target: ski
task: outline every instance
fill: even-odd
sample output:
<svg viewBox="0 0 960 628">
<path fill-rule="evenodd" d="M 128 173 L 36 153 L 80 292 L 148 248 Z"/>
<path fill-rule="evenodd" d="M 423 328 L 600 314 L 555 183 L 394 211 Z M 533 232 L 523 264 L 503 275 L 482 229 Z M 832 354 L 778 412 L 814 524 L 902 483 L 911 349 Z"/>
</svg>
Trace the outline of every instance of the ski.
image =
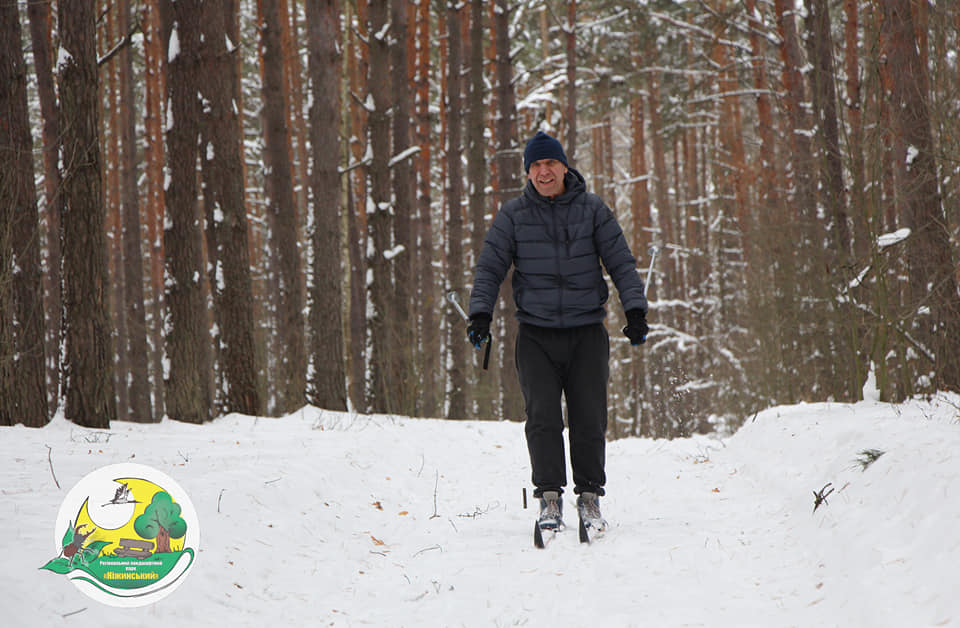
<svg viewBox="0 0 960 628">
<path fill-rule="evenodd" d="M 543 549 L 554 539 L 561 528 L 543 527 L 540 526 L 539 521 L 535 521 L 534 530 L 534 546 L 539 549 Z M 548 532 L 545 536 L 544 532 Z"/>
<path fill-rule="evenodd" d="M 608 526 L 604 523 L 602 526 L 598 527 L 590 525 L 586 520 L 581 518 L 579 521 L 579 541 L 583 544 L 590 544 L 597 539 L 602 537 Z"/>
</svg>

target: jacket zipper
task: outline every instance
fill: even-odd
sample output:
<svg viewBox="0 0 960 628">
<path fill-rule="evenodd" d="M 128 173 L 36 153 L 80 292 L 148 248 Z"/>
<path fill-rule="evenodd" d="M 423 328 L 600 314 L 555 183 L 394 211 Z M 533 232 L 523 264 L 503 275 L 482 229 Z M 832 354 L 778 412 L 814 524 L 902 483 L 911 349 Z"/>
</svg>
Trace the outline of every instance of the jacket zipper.
<svg viewBox="0 0 960 628">
<path fill-rule="evenodd" d="M 569 245 L 566 228 L 564 230 L 564 234 L 560 234 L 556 213 L 556 203 L 552 198 L 549 203 L 554 227 L 554 232 L 557 242 L 555 249 L 555 262 L 558 275 L 558 316 L 560 327 L 564 327 L 563 312 L 563 308 L 565 284 L 565 279 L 561 273 L 561 252 L 560 248 L 561 240 L 568 240 L 563 242 L 567 249 L 567 254 L 569 258 Z"/>
</svg>

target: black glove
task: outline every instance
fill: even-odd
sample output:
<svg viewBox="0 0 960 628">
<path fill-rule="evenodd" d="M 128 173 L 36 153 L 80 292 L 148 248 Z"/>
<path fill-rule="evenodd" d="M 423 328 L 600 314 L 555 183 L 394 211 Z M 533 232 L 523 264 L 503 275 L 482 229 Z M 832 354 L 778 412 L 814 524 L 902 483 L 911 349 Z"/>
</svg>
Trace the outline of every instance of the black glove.
<svg viewBox="0 0 960 628">
<path fill-rule="evenodd" d="M 470 317 L 470 323 L 467 329 L 467 335 L 470 342 L 477 349 L 481 349 L 484 343 L 490 339 L 490 324 L 492 319 L 490 315 L 485 313 L 478 313 Z"/>
<path fill-rule="evenodd" d="M 645 342 L 649 329 L 646 319 L 646 312 L 641 309 L 631 309 L 626 312 L 627 324 L 622 330 L 624 334 L 630 341 L 632 346 L 636 346 Z"/>
</svg>

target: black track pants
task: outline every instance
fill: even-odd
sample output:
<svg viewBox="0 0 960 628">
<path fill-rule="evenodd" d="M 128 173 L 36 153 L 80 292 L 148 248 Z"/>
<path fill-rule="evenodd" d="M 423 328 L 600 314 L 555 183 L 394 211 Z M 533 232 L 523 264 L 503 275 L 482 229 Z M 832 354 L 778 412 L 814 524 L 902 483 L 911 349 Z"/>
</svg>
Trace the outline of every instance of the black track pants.
<svg viewBox="0 0 960 628">
<path fill-rule="evenodd" d="M 516 347 L 516 362 L 527 415 L 525 430 L 532 469 L 532 479 L 538 498 L 544 490 L 561 490 L 567 484 L 563 434 L 564 429 L 561 396 L 566 398 L 570 447 L 575 493 L 594 492 L 602 495 L 605 482 L 605 442 L 607 423 L 607 384 L 609 376 L 609 337 L 603 324 L 564 329 L 546 328 L 520 324 Z"/>
</svg>

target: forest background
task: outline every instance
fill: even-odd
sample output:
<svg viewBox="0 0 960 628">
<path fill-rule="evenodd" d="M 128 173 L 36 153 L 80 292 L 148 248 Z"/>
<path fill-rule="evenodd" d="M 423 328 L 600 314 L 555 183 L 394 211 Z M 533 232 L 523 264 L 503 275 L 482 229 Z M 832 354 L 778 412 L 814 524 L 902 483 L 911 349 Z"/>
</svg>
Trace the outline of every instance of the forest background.
<svg viewBox="0 0 960 628">
<path fill-rule="evenodd" d="M 622 313 L 615 297 L 608 306 L 612 345 L 611 436 L 670 437 L 737 426 L 752 413 L 771 405 L 820 400 L 854 401 L 873 389 L 887 402 L 960 386 L 960 297 L 957 274 L 960 147 L 960 6 L 916 0 L 714 0 L 609 2 L 601 0 L 144 0 L 1 1 L 0 6 L 0 424 L 44 425 L 58 409 L 79 425 L 106 428 L 111 420 L 204 422 L 223 414 L 281 415 L 309 403 L 323 408 L 434 417 L 523 419 L 512 356 L 516 328 L 508 280 L 494 318 L 493 359 L 487 372 L 465 339 L 463 322 L 443 298 L 451 289 L 465 299 L 484 234 L 499 205 L 522 189 L 522 144 L 539 128 L 559 137 L 573 165 L 616 212 L 645 276 L 652 246 L 659 248 L 650 289 L 650 337 L 639 349 L 621 339 Z"/>
</svg>

